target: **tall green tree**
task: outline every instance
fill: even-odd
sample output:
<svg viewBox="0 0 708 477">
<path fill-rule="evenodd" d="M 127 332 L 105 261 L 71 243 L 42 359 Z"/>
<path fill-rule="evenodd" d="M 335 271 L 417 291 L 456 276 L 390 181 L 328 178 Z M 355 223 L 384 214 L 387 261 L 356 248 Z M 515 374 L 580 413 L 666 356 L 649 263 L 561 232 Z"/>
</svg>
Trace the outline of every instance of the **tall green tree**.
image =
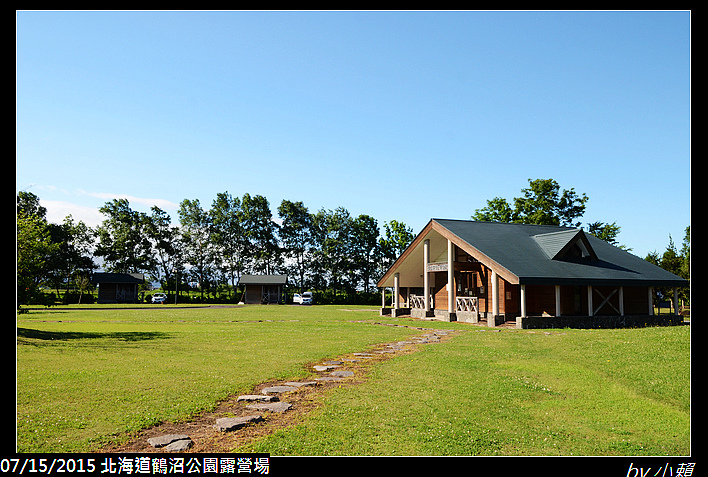
<svg viewBox="0 0 708 477">
<path fill-rule="evenodd" d="M 198 282 L 201 297 L 204 298 L 204 291 L 213 283 L 215 252 L 212 236 L 212 222 L 209 213 L 203 209 L 198 199 L 190 200 L 185 198 L 180 204 L 178 213 L 181 226 L 181 239 L 182 255 L 185 262 L 190 265 L 189 273 L 194 280 Z"/>
<path fill-rule="evenodd" d="M 98 210 L 107 217 L 96 230 L 98 241 L 95 251 L 95 255 L 104 259 L 107 271 L 125 273 L 148 272 L 154 268 L 154 258 L 152 254 L 152 247 L 146 230 L 149 225 L 149 219 L 147 214 L 132 210 L 127 199 L 113 199 Z"/>
<path fill-rule="evenodd" d="M 301 293 L 305 288 L 305 278 L 311 265 L 311 249 L 314 245 L 313 230 L 313 217 L 302 201 L 294 202 L 283 200 L 278 208 L 278 215 L 281 220 L 279 234 L 285 259 L 285 266 L 289 276 L 295 278 L 295 282 Z"/>
<path fill-rule="evenodd" d="M 411 244 L 415 237 L 412 229 L 401 222 L 392 219 L 389 223 L 384 223 L 384 235 L 379 238 L 380 260 L 380 273 L 383 274 L 408 247 Z"/>
<path fill-rule="evenodd" d="M 47 263 L 52 254 L 58 249 L 58 244 L 51 241 L 51 237 L 47 222 L 43 219 L 42 214 L 27 213 L 25 209 L 17 213 L 17 296 L 18 304 L 42 303 L 42 296 L 40 287 L 47 270 Z"/>
<path fill-rule="evenodd" d="M 573 188 L 561 191 L 559 184 L 554 179 L 529 179 L 529 187 L 521 190 L 522 196 L 513 199 L 513 208 L 506 199 L 498 197 L 487 201 L 487 206 L 481 209 L 477 209 L 472 217 L 475 220 L 546 225 L 579 226 L 581 224 L 575 220 L 583 215 L 588 197 L 584 194 L 578 195 Z"/>
<path fill-rule="evenodd" d="M 264 196 L 258 195 L 252 196 L 246 192 L 241 201 L 241 207 L 245 234 L 248 245 L 247 251 L 251 261 L 251 268 L 255 273 L 274 274 L 279 270 L 281 263 L 280 249 L 277 238 L 277 224 L 274 222 L 268 201 Z"/>
<path fill-rule="evenodd" d="M 588 224 L 588 232 L 593 235 L 619 248 L 627 251 L 631 251 L 631 249 L 624 245 L 619 244 L 617 237 L 620 233 L 621 227 L 614 222 L 610 224 L 599 221 Z"/>
<path fill-rule="evenodd" d="M 313 217 L 313 227 L 316 244 L 315 257 L 317 267 L 321 272 L 318 282 L 327 283 L 333 291 L 336 298 L 337 291 L 344 289 L 345 282 L 343 279 L 350 267 L 350 237 L 352 220 L 349 211 L 342 207 L 338 207 L 334 211 L 322 209 Z"/>
<path fill-rule="evenodd" d="M 232 293 L 235 293 L 236 284 L 242 273 L 246 264 L 247 240 L 241 201 L 238 197 L 234 197 L 227 192 L 218 193 L 209 212 L 212 221 L 213 233 L 212 237 L 222 264 L 222 268 L 231 281 Z"/>
<path fill-rule="evenodd" d="M 30 192 L 24 191 L 19 191 L 17 197 L 17 216 L 21 215 L 25 217 L 34 217 L 46 221 L 46 213 L 47 211 L 45 207 L 41 206 L 40 199 L 38 196 Z"/>
<path fill-rule="evenodd" d="M 173 282 L 176 278 L 176 273 L 181 267 L 181 258 L 178 245 L 180 240 L 179 232 L 179 228 L 172 225 L 172 220 L 168 213 L 154 205 L 151 209 L 151 213 L 147 218 L 147 224 L 145 228 L 145 232 L 152 246 L 153 266 L 151 273 L 152 278 L 159 282 L 164 290 L 169 282 Z"/>
<path fill-rule="evenodd" d="M 76 280 L 80 277 L 88 277 L 97 267 L 93 260 L 93 230 L 81 221 L 75 222 L 70 214 L 64 220 L 62 224 L 48 224 L 52 243 L 57 245 L 47 261 L 47 269 L 45 277 L 48 283 L 57 290 L 57 295 L 61 297 L 60 289 L 63 288 L 67 291 L 76 285 Z"/>
<path fill-rule="evenodd" d="M 648 254 L 644 259 L 680 277 L 690 281 L 690 225 L 685 230 L 682 247 L 680 253 L 677 249 L 672 238 L 669 234 L 669 242 L 664 252 L 661 254 L 655 251 Z M 673 289 L 666 287 L 656 287 L 655 293 L 664 297 L 671 297 L 673 293 Z M 679 298 L 685 303 L 690 303 L 690 288 L 679 289 Z"/>
<path fill-rule="evenodd" d="M 362 214 L 351 221 L 351 237 L 350 252 L 353 270 L 352 277 L 360 283 L 366 293 L 370 290 L 372 280 L 375 276 L 380 254 L 378 240 L 380 232 L 376 219 L 368 215 Z"/>
<path fill-rule="evenodd" d="M 690 281 L 691 268 L 690 253 L 690 226 L 685 228 L 685 233 L 682 245 L 681 254 L 682 260 L 679 277 L 680 276 Z"/>
<path fill-rule="evenodd" d="M 61 289 L 68 290 L 77 283 L 81 277 L 86 278 L 96 267 L 93 258 L 93 231 L 82 222 L 74 222 L 72 215 L 68 215 L 61 224 L 48 223 L 46 219 L 46 208 L 41 206 L 39 196 L 25 191 L 19 191 L 17 198 L 18 235 L 17 239 L 18 255 L 18 291 L 22 290 L 22 298 L 25 302 L 29 299 L 40 301 L 39 288 L 40 283 L 55 288 L 61 297 Z"/>
</svg>

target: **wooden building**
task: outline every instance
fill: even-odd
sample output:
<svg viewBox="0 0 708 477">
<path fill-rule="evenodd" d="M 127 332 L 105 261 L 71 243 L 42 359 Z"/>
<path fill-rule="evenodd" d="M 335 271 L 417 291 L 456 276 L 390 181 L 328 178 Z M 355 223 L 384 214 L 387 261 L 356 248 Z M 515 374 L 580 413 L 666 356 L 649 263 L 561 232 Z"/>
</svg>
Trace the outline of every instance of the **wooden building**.
<svg viewBox="0 0 708 477">
<path fill-rule="evenodd" d="M 287 282 L 287 275 L 242 275 L 239 280 L 239 285 L 244 285 L 244 294 L 241 301 L 246 304 L 264 304 L 277 303 L 284 304 L 285 300 L 284 287 Z"/>
<path fill-rule="evenodd" d="M 657 317 L 654 311 L 654 287 L 673 287 L 674 310 L 678 309 L 677 289 L 689 286 L 689 282 L 577 228 L 550 226 L 438 219 L 432 219 L 379 281 L 378 287 L 393 288 L 393 302 L 391 307 L 382 306 L 382 314 L 409 314 L 414 317 L 440 319 L 448 321 L 485 322 L 490 327 L 513 321 L 517 328 L 575 327 L 584 328 L 637 326 L 680 323 L 681 319 L 676 313 Z"/>
<path fill-rule="evenodd" d="M 137 303 L 139 300 L 139 285 L 145 282 L 143 273 L 93 273 L 91 283 L 98 285 L 98 298 L 97 303 L 101 304 L 122 303 Z"/>
</svg>

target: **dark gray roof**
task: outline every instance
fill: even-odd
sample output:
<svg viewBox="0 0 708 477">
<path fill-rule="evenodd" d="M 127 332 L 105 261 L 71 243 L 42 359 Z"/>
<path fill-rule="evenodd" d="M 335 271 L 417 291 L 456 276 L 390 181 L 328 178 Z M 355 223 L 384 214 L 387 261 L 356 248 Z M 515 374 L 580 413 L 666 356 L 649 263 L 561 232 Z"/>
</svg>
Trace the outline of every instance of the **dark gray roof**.
<svg viewBox="0 0 708 477">
<path fill-rule="evenodd" d="M 432 219 L 454 235 L 519 278 L 519 284 L 616 285 L 673 286 L 684 287 L 689 286 L 689 282 L 634 255 L 579 229 L 566 227 L 441 219 Z"/>
<path fill-rule="evenodd" d="M 94 273 L 92 276 L 91 282 L 95 284 L 106 283 L 140 284 L 144 283 L 144 274 L 140 273 Z"/>
<path fill-rule="evenodd" d="M 239 280 L 239 285 L 282 285 L 286 284 L 287 280 L 287 275 L 242 275 Z"/>
</svg>

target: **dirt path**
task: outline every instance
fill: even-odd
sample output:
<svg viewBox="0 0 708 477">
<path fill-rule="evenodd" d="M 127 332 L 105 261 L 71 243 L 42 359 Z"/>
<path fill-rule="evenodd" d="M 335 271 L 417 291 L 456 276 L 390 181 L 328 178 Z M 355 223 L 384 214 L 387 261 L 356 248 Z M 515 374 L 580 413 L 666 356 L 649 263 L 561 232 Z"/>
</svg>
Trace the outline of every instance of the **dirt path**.
<svg viewBox="0 0 708 477">
<path fill-rule="evenodd" d="M 254 403 L 238 401 L 238 395 L 233 395 L 217 404 L 214 410 L 202 413 L 185 422 L 173 423 L 164 423 L 141 431 L 122 444 L 109 444 L 96 450 L 100 452 L 115 453 L 152 453 L 167 452 L 162 448 L 154 448 L 148 443 L 148 439 L 169 434 L 185 434 L 192 440 L 192 447 L 185 452 L 198 453 L 229 453 L 250 441 L 270 434 L 279 429 L 292 426 L 301 422 L 314 410 L 321 406 L 328 390 L 344 386 L 354 386 L 365 381 L 371 365 L 398 356 L 415 352 L 427 344 L 441 342 L 458 331 L 437 329 L 373 322 L 373 324 L 408 328 L 425 333 L 398 342 L 381 344 L 361 353 L 352 353 L 332 358 L 321 363 L 309 363 L 306 368 L 314 371 L 314 366 L 337 362 L 336 367 L 302 380 L 300 382 L 315 382 L 315 385 L 300 386 L 296 390 L 277 394 L 279 401 L 291 404 L 291 409 L 284 412 L 256 411 L 246 406 Z M 226 417 L 238 417 L 258 414 L 263 417 L 263 421 L 248 425 L 238 430 L 226 432 L 217 430 L 214 426 L 216 419 Z M 285 384 L 289 381 L 278 380 L 259 384 L 248 394 L 261 394 L 264 388 Z M 353 376 L 338 379 L 330 375 L 334 371 L 353 371 Z M 116 440 L 124 441 L 126 436 L 116 436 Z M 372 324 L 370 320 L 360 322 Z M 321 380 L 321 378 L 332 379 L 338 380 Z"/>
</svg>

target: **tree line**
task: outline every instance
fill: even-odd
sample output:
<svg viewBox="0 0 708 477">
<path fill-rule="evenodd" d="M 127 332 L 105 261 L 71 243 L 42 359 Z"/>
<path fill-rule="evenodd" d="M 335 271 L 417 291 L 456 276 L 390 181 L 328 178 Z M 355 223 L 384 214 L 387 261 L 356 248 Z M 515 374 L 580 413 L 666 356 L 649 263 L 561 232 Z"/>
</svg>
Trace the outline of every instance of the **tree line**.
<svg viewBox="0 0 708 477">
<path fill-rule="evenodd" d="M 49 223 L 38 196 L 22 190 L 17 196 L 18 301 L 24 304 L 42 300 L 42 288 L 54 289 L 60 297 L 71 289 L 81 295 L 90 288 L 89 276 L 100 267 L 107 272 L 144 274 L 149 282 L 157 282 L 165 290 L 194 288 L 202 298 L 215 297 L 236 301 L 236 286 L 242 274 L 286 274 L 292 289 L 326 291 L 333 297 L 356 293 L 368 294 L 374 290 L 376 282 L 414 238 L 412 229 L 395 220 L 383 223 L 383 230 L 375 218 L 364 214 L 354 217 L 343 207 L 312 212 L 301 202 L 283 200 L 277 208 L 277 217 L 273 215 L 268 199 L 260 195 L 232 196 L 229 192 L 218 193 L 208 209 L 197 200 L 184 199 L 179 205 L 177 226 L 167 212 L 154 205 L 148 213 L 132 210 L 128 199 L 115 199 L 104 204 L 99 210 L 106 218 L 98 227 L 91 228 L 69 216 L 60 224 Z"/>
<path fill-rule="evenodd" d="M 19 303 L 32 303 L 42 299 L 41 287 L 55 290 L 60 296 L 70 290 L 78 291 L 79 296 L 90 288 L 89 275 L 100 267 L 107 272 L 143 273 L 149 282 L 157 282 L 165 290 L 184 289 L 189 286 L 197 290 L 201 298 L 210 296 L 236 300 L 236 286 L 242 274 L 287 274 L 290 288 L 299 291 L 309 290 L 326 293 L 330 301 L 350 300 L 353 295 L 366 295 L 373 291 L 377 281 L 414 239 L 413 230 L 400 221 L 392 220 L 380 226 L 375 218 L 364 214 L 354 217 L 343 207 L 312 212 L 301 202 L 283 200 L 273 215 L 268 199 L 260 195 L 233 196 L 227 192 L 218 193 L 208 209 L 197 200 L 184 199 L 179 205 L 177 226 L 167 212 L 154 205 L 148 213 L 132 210 L 127 199 L 114 199 L 98 209 L 106 218 L 99 227 L 91 228 L 69 216 L 60 224 L 47 223 L 46 212 L 36 195 L 23 191 L 17 196 L 17 282 Z M 522 195 L 511 200 L 495 197 L 471 216 L 472 220 L 580 227 L 588 197 L 573 190 L 562 190 L 554 179 L 528 179 L 529 187 L 522 189 Z M 665 253 L 651 252 L 645 259 L 677 275 L 690 280 L 690 227 L 686 227 L 682 250 L 677 250 L 671 237 Z M 588 232 L 620 248 L 632 250 L 618 242 L 619 224 L 599 222 L 585 224 Z M 687 302 L 689 290 L 682 290 L 682 298 Z"/>
</svg>

